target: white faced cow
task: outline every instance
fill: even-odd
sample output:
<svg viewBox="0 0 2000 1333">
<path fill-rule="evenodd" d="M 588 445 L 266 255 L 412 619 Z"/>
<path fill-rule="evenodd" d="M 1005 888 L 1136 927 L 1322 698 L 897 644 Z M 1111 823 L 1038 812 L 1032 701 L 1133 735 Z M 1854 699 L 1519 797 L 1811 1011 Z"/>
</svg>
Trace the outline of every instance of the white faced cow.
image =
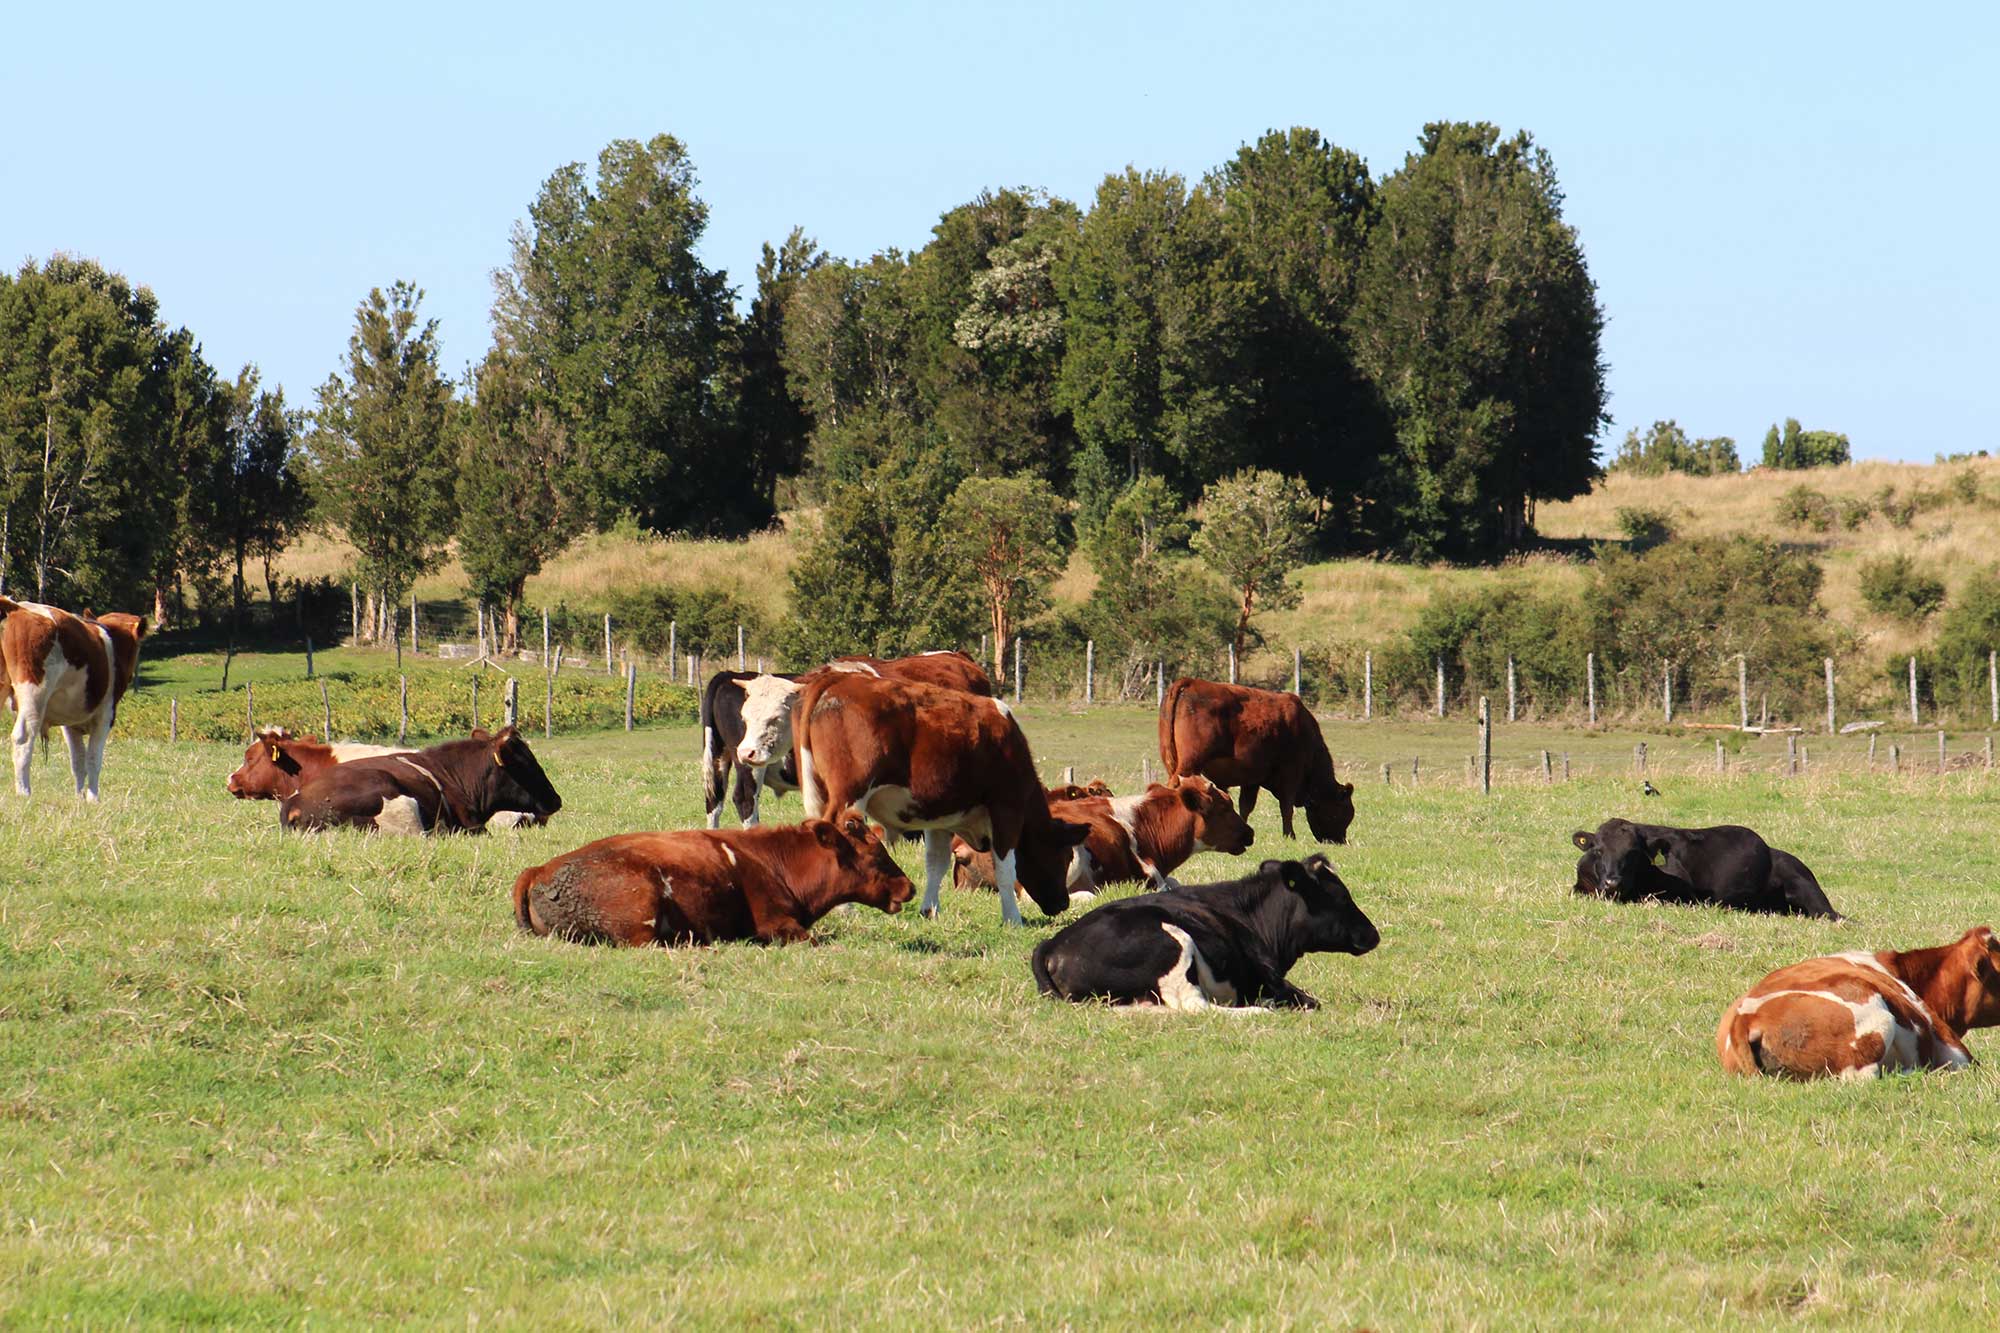
<svg viewBox="0 0 2000 1333">
<path fill-rule="evenodd" d="M 132 683 L 146 623 L 142 616 L 111 612 L 101 617 L 79 616 L 52 606 L 0 598 L 0 655 L 12 693 L 10 702 L 17 715 L 12 733 L 17 793 L 28 796 L 34 743 L 54 726 L 63 728 L 76 790 L 90 802 L 97 801 L 106 740 L 115 719 L 117 703 Z"/>
</svg>

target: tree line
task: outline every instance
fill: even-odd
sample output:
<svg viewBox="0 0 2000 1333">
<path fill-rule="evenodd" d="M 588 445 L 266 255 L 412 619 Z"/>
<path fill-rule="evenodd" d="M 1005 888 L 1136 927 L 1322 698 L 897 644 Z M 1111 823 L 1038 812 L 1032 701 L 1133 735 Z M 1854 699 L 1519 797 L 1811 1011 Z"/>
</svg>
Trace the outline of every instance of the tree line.
<svg viewBox="0 0 2000 1333">
<path fill-rule="evenodd" d="M 191 332 L 163 328 L 153 294 L 90 261 L 58 256 L 0 280 L 0 578 L 48 597 L 109 604 L 149 594 L 158 612 L 241 610 L 246 562 L 269 557 L 313 521 L 337 527 L 358 550 L 356 577 L 376 607 L 397 604 L 453 542 L 478 597 L 500 608 L 511 636 L 526 580 L 578 533 L 626 521 L 659 532 L 736 536 L 770 524 L 782 508 L 814 512 L 794 587 L 798 638 L 890 646 L 920 638 L 973 569 L 972 609 L 995 640 L 1033 608 L 1038 571 L 1079 541 L 1100 555 L 1107 597 L 1126 621 L 1232 618 L 1238 640 L 1283 583 L 1225 572 L 1226 524 L 1204 539 L 1209 502 L 1235 504 L 1237 528 L 1268 520 L 1275 505 L 1313 547 L 1429 558 L 1487 558 L 1530 540 L 1536 506 L 1587 491 L 1604 414 L 1603 314 L 1550 157 L 1528 133 L 1437 122 L 1386 175 L 1308 128 L 1269 132 L 1199 179 L 1133 168 L 1108 174 L 1086 205 L 1027 188 L 992 189 L 942 215 L 923 249 L 832 258 L 800 228 L 762 252 L 748 300 L 698 254 L 708 217 L 687 148 L 671 136 L 621 141 L 548 177 L 513 230 L 509 261 L 494 277 L 491 347 L 454 379 L 414 282 L 397 280 L 361 299 L 346 352 L 305 409 L 261 387 L 254 366 L 227 380 L 207 365 Z M 1162 576 L 1200 553 L 1224 582 L 1193 611 Z M 866 588 L 874 608 L 835 607 Z"/>
</svg>

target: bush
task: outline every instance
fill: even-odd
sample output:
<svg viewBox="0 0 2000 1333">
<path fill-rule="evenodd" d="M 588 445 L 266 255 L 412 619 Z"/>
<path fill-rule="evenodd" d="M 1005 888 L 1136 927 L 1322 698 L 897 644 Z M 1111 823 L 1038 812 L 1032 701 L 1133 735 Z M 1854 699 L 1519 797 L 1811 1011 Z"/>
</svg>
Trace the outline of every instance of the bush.
<svg viewBox="0 0 2000 1333">
<path fill-rule="evenodd" d="M 766 627 L 755 610 L 736 599 L 732 593 L 712 588 L 687 588 L 665 585 L 619 594 L 612 599 L 610 610 L 617 636 L 652 657 L 665 653 L 672 638 L 679 652 L 692 651 L 711 658 L 735 654 L 737 627 L 741 625 L 752 644 L 764 645 Z"/>
<path fill-rule="evenodd" d="M 1934 689 L 1941 702 L 1962 707 L 1982 705 L 1987 699 L 1988 653 L 2000 647 L 2000 567 L 1975 572 L 1960 590 L 1941 619 L 1934 654 Z M 1925 663 L 1920 659 L 1920 687 Z"/>
<path fill-rule="evenodd" d="M 1867 500 L 1857 500 L 1843 497 L 1837 501 L 1838 515 L 1841 526 L 1846 530 L 1853 531 L 1861 528 L 1873 512 L 1873 506 Z"/>
<path fill-rule="evenodd" d="M 1874 612 L 1907 621 L 1919 621 L 1933 614 L 1945 603 L 1945 585 L 1941 580 L 1925 572 L 1906 555 L 1898 554 L 1863 562 L 1860 568 L 1860 586 L 1864 602 Z"/>
<path fill-rule="evenodd" d="M 1948 484 L 1948 490 L 1957 502 L 1970 505 L 1978 503 L 1981 497 L 1981 490 L 1978 475 L 1972 468 L 1965 468 L 1954 474 Z"/>
<path fill-rule="evenodd" d="M 1584 658 L 1590 650 L 1588 617 L 1574 597 L 1540 593 L 1521 585 L 1471 592 L 1440 592 L 1432 597 L 1401 644 L 1393 649 L 1378 676 L 1378 688 L 1388 697 L 1403 695 L 1433 700 L 1436 662 L 1444 661 L 1448 692 L 1454 695 L 1484 693 L 1504 696 L 1507 660 L 1514 658 L 1522 699 L 1542 699 L 1552 710 L 1582 694 Z"/>
<path fill-rule="evenodd" d="M 1615 516 L 1618 525 L 1635 550 L 1645 550 L 1672 539 L 1677 531 L 1673 515 L 1668 509 L 1640 506 L 1628 506 L 1617 509 Z"/>
<path fill-rule="evenodd" d="M 1806 526 L 1817 532 L 1830 531 L 1834 517 L 1831 503 L 1824 494 L 1802 484 L 1790 488 L 1779 498 L 1778 511 L 1781 521 L 1794 526 Z"/>
</svg>

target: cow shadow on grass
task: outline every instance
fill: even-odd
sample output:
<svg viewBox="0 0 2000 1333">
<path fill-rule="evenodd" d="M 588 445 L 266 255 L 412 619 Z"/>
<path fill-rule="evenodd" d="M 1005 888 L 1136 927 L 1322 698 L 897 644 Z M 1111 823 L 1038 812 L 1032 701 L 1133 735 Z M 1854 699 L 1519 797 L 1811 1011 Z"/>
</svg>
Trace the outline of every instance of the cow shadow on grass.
<svg viewBox="0 0 2000 1333">
<path fill-rule="evenodd" d="M 993 955 L 993 950 L 974 944 L 964 943 L 954 944 L 927 937 L 913 937 L 898 941 L 896 947 L 902 951 L 921 955 L 971 960 L 985 959 Z"/>
</svg>

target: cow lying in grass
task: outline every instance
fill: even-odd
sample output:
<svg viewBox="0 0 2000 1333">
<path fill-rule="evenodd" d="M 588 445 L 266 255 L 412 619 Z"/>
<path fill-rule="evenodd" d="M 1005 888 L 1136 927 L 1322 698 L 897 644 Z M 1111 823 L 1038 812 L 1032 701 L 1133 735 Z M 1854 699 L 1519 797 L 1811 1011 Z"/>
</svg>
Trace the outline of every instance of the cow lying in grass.
<svg viewBox="0 0 2000 1333">
<path fill-rule="evenodd" d="M 2000 943 L 1988 927 L 1973 928 L 1953 944 L 1904 952 L 1852 952 L 1800 962 L 1767 975 L 1725 1011 L 1717 1031 L 1717 1052 L 1725 1071 L 1746 1075 L 1765 1074 L 1802 1079 L 1820 1077 L 1862 1078 L 1898 1072 L 1957 1069 L 1972 1062 L 1961 1035 L 1969 1029 L 2000 1024 Z"/>
<path fill-rule="evenodd" d="M 1125 797 L 1090 797 L 1051 800 L 1054 817 L 1088 826 L 1085 844 L 1073 855 L 1067 887 L 1072 894 L 1088 894 L 1105 885 L 1143 881 L 1156 890 L 1175 886 L 1171 874 L 1201 849 L 1239 856 L 1255 841 L 1253 831 L 1236 812 L 1227 794 L 1203 778 L 1190 777 L 1173 786 L 1154 783 L 1143 793 Z M 992 858 L 959 839 L 953 843 L 955 885 L 960 888 L 993 886 Z"/>
<path fill-rule="evenodd" d="M 1321 854 L 1303 861 L 1266 861 L 1255 874 L 1242 879 L 1123 899 L 1097 908 L 1043 942 L 1032 954 L 1031 967 L 1041 993 L 1075 1001 L 1102 999 L 1112 1003 L 1184 1009 L 1257 1005 L 1316 1008 L 1318 1001 L 1284 979 L 1305 952 L 1367 953 L 1380 942 L 1377 931 Z"/>
<path fill-rule="evenodd" d="M 578 942 L 635 945 L 707 944 L 725 940 L 791 941 L 808 939 L 813 924 L 837 905 L 854 901 L 894 914 L 914 895 L 914 887 L 861 816 L 848 809 L 833 820 L 810 819 L 797 826 L 735 830 L 626 834 L 602 839 L 520 874 L 513 889 L 516 918 L 523 930 Z"/>
<path fill-rule="evenodd" d="M 1647 900 L 1692 904 L 1710 904 L 1734 910 L 1840 919 L 1811 871 L 1795 856 L 1772 848 L 1752 830 L 1738 826 L 1680 829 L 1611 819 L 1593 833 L 1577 831 L 1571 839 L 1585 853 L 1577 865 L 1576 893 L 1628 902 Z"/>
<path fill-rule="evenodd" d="M 1110 798 L 1115 795 L 1110 785 L 1101 778 L 1094 778 L 1083 784 L 1071 783 L 1044 788 L 1050 802 L 1079 800 L 1094 797 Z"/>
<path fill-rule="evenodd" d="M 441 744 L 416 752 L 355 760 L 329 767 L 279 804 L 281 827 L 303 831 L 345 826 L 416 835 L 438 831 L 478 832 L 500 812 L 513 811 L 544 821 L 560 809 L 562 801 L 516 728 L 509 726 L 493 736 L 477 729 L 469 739 Z"/>
<path fill-rule="evenodd" d="M 260 729 L 255 740 L 246 748 L 243 763 L 227 778 L 226 789 L 235 798 L 280 800 L 293 795 L 304 785 L 337 763 L 409 753 L 407 748 L 351 743 L 325 743 L 314 737 L 294 737 L 283 726 Z"/>
</svg>

